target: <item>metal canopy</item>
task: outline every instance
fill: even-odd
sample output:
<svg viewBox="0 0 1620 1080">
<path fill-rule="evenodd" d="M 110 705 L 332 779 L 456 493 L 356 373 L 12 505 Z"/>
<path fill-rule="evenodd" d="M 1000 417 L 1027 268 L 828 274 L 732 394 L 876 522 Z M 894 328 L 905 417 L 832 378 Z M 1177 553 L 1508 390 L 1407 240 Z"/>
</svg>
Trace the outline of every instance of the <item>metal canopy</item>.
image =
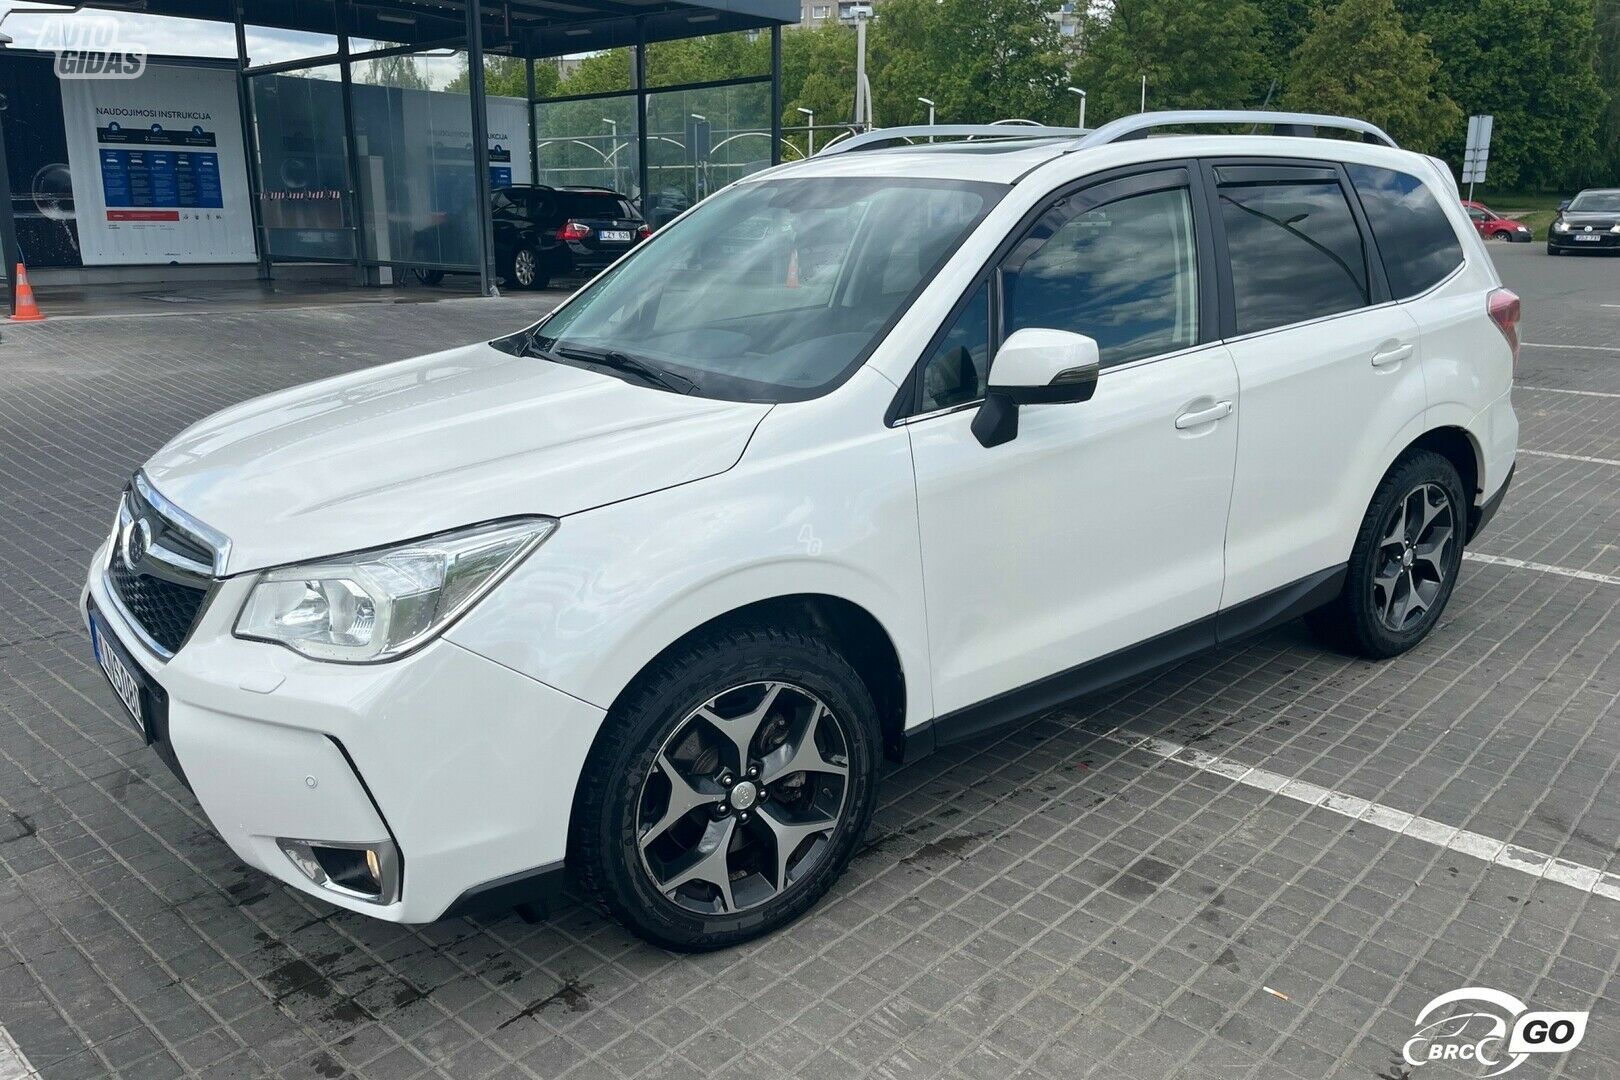
<svg viewBox="0 0 1620 1080">
<path fill-rule="evenodd" d="M 658 41 L 796 23 L 800 16 L 799 0 L 485 0 L 479 8 L 485 50 L 534 57 L 548 57 Z M 405 45 L 429 45 L 467 35 L 467 4 L 458 0 L 356 0 L 350 7 L 348 31 L 351 37 Z M 269 28 L 335 35 L 333 0 L 243 0 L 244 22 Z M 228 0 L 145 0 L 137 9 L 142 13 L 230 23 L 235 15 Z M 89 0 L 86 7 L 129 11 L 131 4 L 117 0 Z"/>
</svg>

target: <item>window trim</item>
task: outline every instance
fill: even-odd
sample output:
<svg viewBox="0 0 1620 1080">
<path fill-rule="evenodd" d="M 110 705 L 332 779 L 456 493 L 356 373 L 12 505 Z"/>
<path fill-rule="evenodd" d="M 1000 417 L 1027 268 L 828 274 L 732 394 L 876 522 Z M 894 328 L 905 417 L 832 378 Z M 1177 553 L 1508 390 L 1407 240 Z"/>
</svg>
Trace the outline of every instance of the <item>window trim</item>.
<svg viewBox="0 0 1620 1080">
<path fill-rule="evenodd" d="M 1199 160 L 1204 175 L 1207 206 L 1213 227 L 1219 276 L 1221 338 L 1225 341 L 1239 341 L 1287 329 L 1306 326 L 1380 307 L 1393 301 L 1379 251 L 1359 199 L 1342 162 L 1318 159 L 1263 157 L 1213 157 Z M 1234 277 L 1224 221 L 1220 213 L 1218 168 L 1253 170 L 1241 181 L 1245 183 L 1265 182 L 1268 173 L 1278 181 L 1305 179 L 1325 180 L 1324 173 L 1331 173 L 1336 180 L 1362 241 L 1364 268 L 1368 285 L 1367 301 L 1363 305 L 1290 323 L 1239 333 L 1236 322 Z M 1299 177 L 1300 171 L 1314 171 L 1319 174 L 1313 178 Z"/>
<path fill-rule="evenodd" d="M 1195 343 L 1170 352 L 1139 358 L 1102 368 L 1102 373 L 1178 356 L 1221 341 L 1216 268 L 1218 264 L 1202 174 L 1197 159 L 1175 158 L 1136 164 L 1094 173 L 1064 183 L 1048 192 L 1024 214 L 978 270 L 920 352 L 885 413 L 885 425 L 889 427 L 977 407 L 983 398 L 920 413 L 923 367 L 948 335 L 976 292 L 988 280 L 990 287 L 990 363 L 1004 340 L 1001 271 L 1011 256 L 1049 212 L 1068 200 L 1077 200 L 1069 217 L 1129 197 L 1185 188 L 1193 220 L 1194 264 L 1197 275 L 1198 325 Z M 1146 181 L 1088 205 L 1077 198 L 1107 186 L 1134 180 Z"/>
</svg>

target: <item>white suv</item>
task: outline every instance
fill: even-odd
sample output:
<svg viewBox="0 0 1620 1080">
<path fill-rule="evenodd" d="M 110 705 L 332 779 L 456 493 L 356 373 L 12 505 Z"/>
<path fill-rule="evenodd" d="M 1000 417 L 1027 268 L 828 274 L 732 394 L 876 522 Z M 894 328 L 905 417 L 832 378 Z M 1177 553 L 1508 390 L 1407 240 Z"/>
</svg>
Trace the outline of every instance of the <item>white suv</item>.
<svg viewBox="0 0 1620 1080">
<path fill-rule="evenodd" d="M 1518 316 L 1442 167 L 1357 121 L 1281 114 L 1147 114 L 1087 134 L 993 128 L 1000 139 L 893 147 L 891 130 L 750 178 L 697 206 L 525 332 L 287 390 L 231 408 L 184 431 L 137 472 L 90 572 L 83 605 L 97 654 L 142 736 L 175 768 L 238 857 L 301 890 L 379 918 L 412 923 L 552 895 L 563 872 L 640 936 L 674 948 L 723 947 L 781 925 L 811 907 L 844 869 L 872 816 L 883 757 L 903 761 L 1212 645 L 1303 614 L 1326 640 L 1367 657 L 1409 650 L 1434 626 L 1457 579 L 1463 548 L 1501 501 L 1513 469 L 1518 424 L 1510 404 Z M 1208 120 L 1347 127 L 1367 142 L 1287 135 L 1130 135 Z"/>
</svg>

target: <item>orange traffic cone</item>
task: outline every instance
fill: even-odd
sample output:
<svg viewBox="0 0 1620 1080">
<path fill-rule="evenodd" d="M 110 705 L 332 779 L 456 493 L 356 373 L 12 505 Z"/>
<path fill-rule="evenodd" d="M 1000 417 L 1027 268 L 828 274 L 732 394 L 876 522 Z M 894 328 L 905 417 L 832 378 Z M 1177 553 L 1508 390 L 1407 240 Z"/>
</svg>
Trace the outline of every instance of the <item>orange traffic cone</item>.
<svg viewBox="0 0 1620 1080">
<path fill-rule="evenodd" d="M 14 282 L 15 313 L 10 316 L 12 321 L 43 321 L 45 317 L 37 305 L 22 262 L 17 263 Z"/>
<path fill-rule="evenodd" d="M 786 276 L 785 287 L 791 289 L 800 289 L 799 258 L 797 248 L 792 250 Z"/>
</svg>

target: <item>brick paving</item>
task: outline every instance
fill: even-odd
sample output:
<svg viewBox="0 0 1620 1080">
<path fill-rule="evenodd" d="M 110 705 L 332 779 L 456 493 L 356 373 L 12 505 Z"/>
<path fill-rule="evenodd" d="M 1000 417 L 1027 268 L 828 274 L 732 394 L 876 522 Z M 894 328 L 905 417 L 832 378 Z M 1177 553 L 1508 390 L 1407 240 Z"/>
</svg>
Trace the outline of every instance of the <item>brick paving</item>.
<svg viewBox="0 0 1620 1080">
<path fill-rule="evenodd" d="M 1101 737 L 1107 730 L 1156 736 L 1600 869 L 1620 872 L 1620 586 L 1470 562 L 1442 624 L 1421 648 L 1389 664 L 1358 662 L 1319 650 L 1296 624 L 1062 707 L 1026 726 L 893 771 L 869 843 L 834 893 L 803 922 L 761 943 L 698 958 L 661 953 L 577 905 L 535 925 L 505 916 L 403 929 L 334 910 L 238 864 L 189 796 L 119 720 L 73 610 L 84 566 L 131 468 L 187 422 L 255 393 L 519 327 L 553 298 L 534 297 L 136 320 L 61 320 L 0 333 L 0 744 L 0 1027 L 0 1078 L 24 1058 L 43 1077 L 817 1077 L 1375 1078 L 1405 1080 L 1478 1074 L 1435 1063 L 1411 1071 L 1399 1058 L 1416 1014 L 1432 996 L 1466 985 L 1496 986 L 1542 1009 L 1594 1010 L 1578 1051 L 1526 1062 L 1514 1076 L 1620 1076 L 1620 901 L 1468 858 Z M 1526 455 L 1513 494 L 1478 551 L 1617 574 L 1620 469 Z M 1492 249 L 1509 283 L 1527 297 L 1529 342 L 1619 345 L 1620 260 L 1550 259 L 1534 246 Z M 1619 458 L 1620 399 L 1520 391 L 1526 448 Z M 1529 385 L 1620 393 L 1620 353 L 1526 347 L 1519 379 Z"/>
</svg>

